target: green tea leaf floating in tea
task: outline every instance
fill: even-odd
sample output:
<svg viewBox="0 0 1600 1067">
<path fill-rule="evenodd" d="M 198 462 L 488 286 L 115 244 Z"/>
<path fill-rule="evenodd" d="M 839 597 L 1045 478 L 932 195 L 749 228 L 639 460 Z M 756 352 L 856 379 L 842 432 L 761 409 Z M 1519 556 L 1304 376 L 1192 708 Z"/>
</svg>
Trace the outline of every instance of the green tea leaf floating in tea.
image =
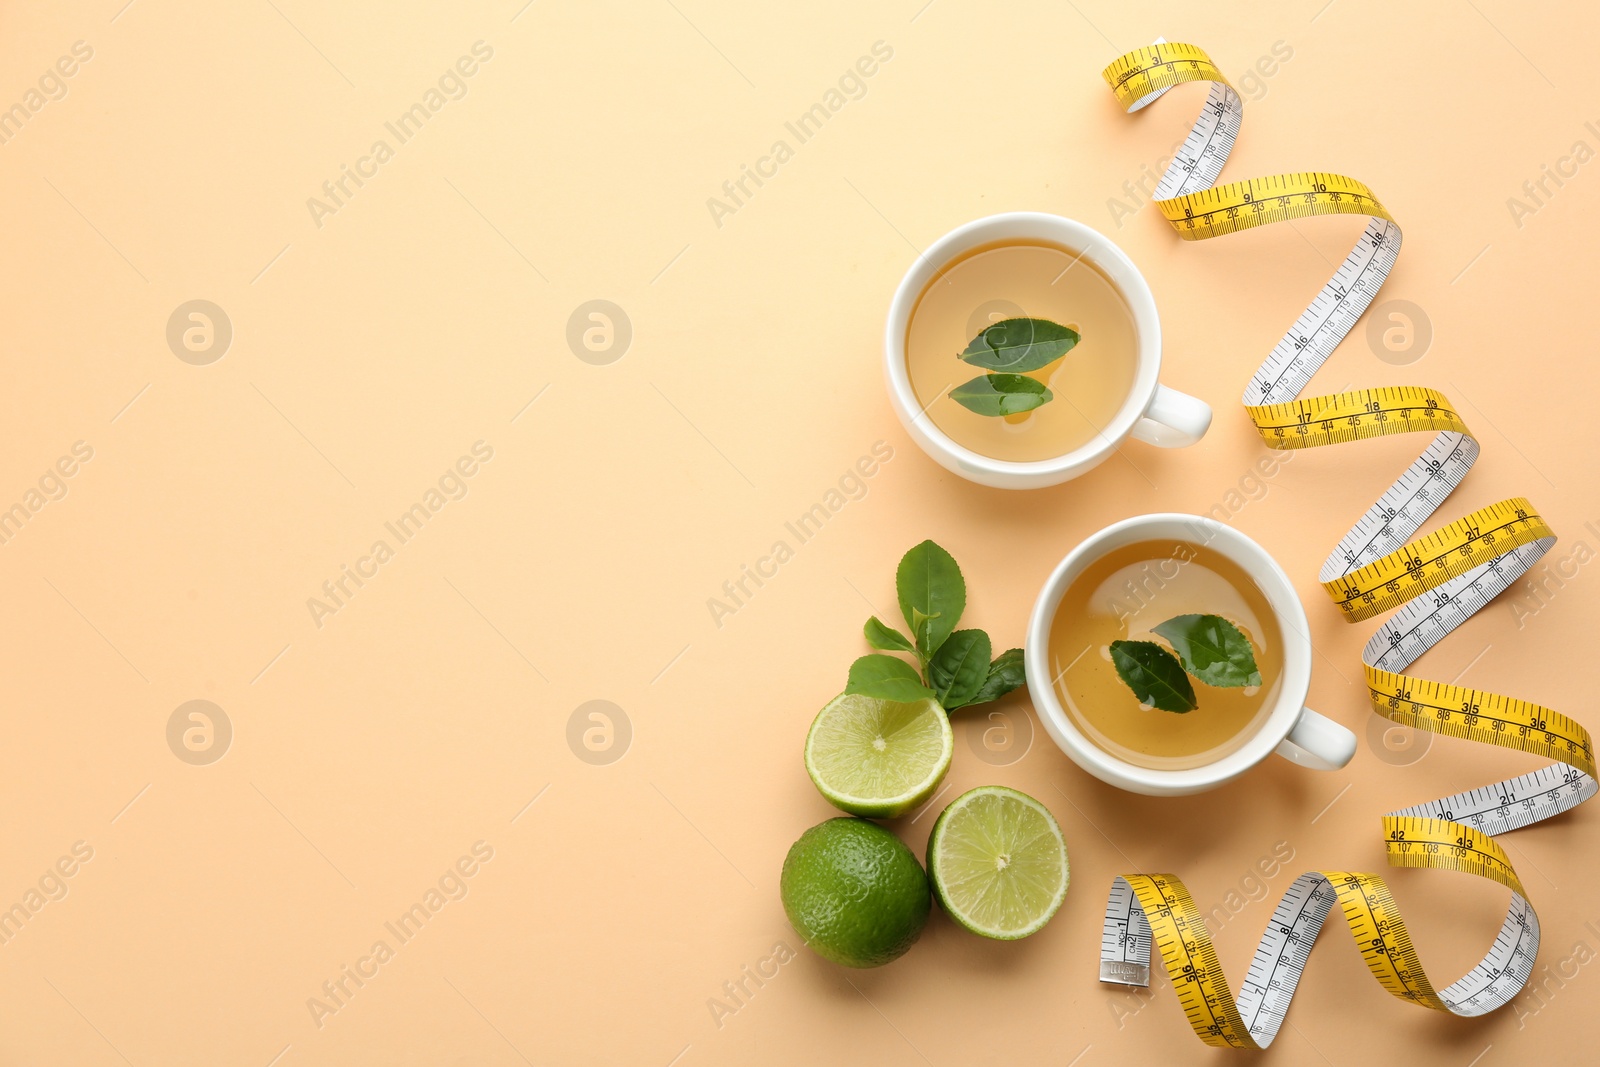
<svg viewBox="0 0 1600 1067">
<path fill-rule="evenodd" d="M 1039 369 L 1061 358 L 1081 340 L 1077 331 L 1049 320 L 1032 318 L 1010 318 L 989 326 L 972 339 L 960 355 L 961 360 L 991 371 L 1019 373 Z"/>
<path fill-rule="evenodd" d="M 1130 687 L 1141 703 L 1167 712 L 1186 713 L 1198 708 L 1193 688 L 1180 662 L 1173 654 L 1155 642 L 1118 640 L 1109 645 L 1110 654 L 1119 676 Z"/>
<path fill-rule="evenodd" d="M 1008 373 L 991 373 L 973 379 L 953 389 L 950 394 L 951 398 L 973 412 L 990 417 L 1018 414 L 1039 407 L 1053 399 L 1053 393 L 1039 380 L 1025 375 Z"/>
<path fill-rule="evenodd" d="M 1221 616 L 1210 614 L 1189 614 L 1178 616 L 1154 627 L 1153 632 L 1166 639 L 1177 653 L 1185 670 L 1202 684 L 1230 688 L 1262 685 L 1250 639 L 1236 626 Z"/>
<path fill-rule="evenodd" d="M 1003 320 L 987 327 L 971 340 L 959 355 L 960 359 L 991 371 L 951 390 L 950 397 L 976 414 L 992 417 L 1000 417 L 1024 413 L 1051 401 L 1055 397 L 1044 382 L 1023 373 L 1040 369 L 1060 359 L 1079 343 L 1080 335 L 1076 330 L 1049 320 L 1021 317 Z"/>
</svg>

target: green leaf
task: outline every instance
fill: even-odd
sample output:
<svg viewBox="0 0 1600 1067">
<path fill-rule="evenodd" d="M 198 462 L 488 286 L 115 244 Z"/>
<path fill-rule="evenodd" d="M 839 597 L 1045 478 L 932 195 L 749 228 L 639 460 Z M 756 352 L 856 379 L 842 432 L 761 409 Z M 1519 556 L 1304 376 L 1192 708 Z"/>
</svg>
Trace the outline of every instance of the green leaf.
<svg viewBox="0 0 1600 1067">
<path fill-rule="evenodd" d="M 909 640 L 897 630 L 881 622 L 877 617 L 873 615 L 864 626 L 864 634 L 868 643 L 872 648 L 889 651 L 914 651 L 914 647 Z"/>
<path fill-rule="evenodd" d="M 970 703 L 986 679 L 991 648 L 990 639 L 984 631 L 976 629 L 955 630 L 931 660 L 928 667 L 928 680 L 942 706 L 949 712 Z"/>
<path fill-rule="evenodd" d="M 1110 643 L 1110 654 L 1119 676 L 1133 691 L 1141 703 L 1169 712 L 1185 713 L 1198 707 L 1192 686 L 1178 659 L 1162 646 L 1153 642 L 1120 640 Z"/>
<path fill-rule="evenodd" d="M 1189 614 L 1175 617 L 1153 628 L 1154 632 L 1167 639 L 1176 651 L 1186 671 L 1204 684 L 1219 687 L 1259 686 L 1262 681 L 1248 637 L 1235 625 L 1221 616 L 1209 614 Z"/>
<path fill-rule="evenodd" d="M 1002 653 L 990 663 L 983 685 L 967 704 L 974 705 L 993 701 L 1024 685 L 1026 681 L 1022 648 L 1013 648 Z"/>
<path fill-rule="evenodd" d="M 1038 369 L 1062 357 L 1080 341 L 1078 331 L 1048 320 L 1032 318 L 1010 318 L 989 326 L 972 339 L 960 355 L 962 360 L 989 370 L 1018 373 Z"/>
<path fill-rule="evenodd" d="M 898 601 L 906 621 L 911 628 L 916 651 L 925 662 L 937 651 L 954 629 L 965 607 L 966 589 L 959 567 L 949 553 L 929 539 L 915 546 L 904 555 L 897 568 L 896 583 Z"/>
<path fill-rule="evenodd" d="M 1053 393 L 1041 381 L 1021 374 L 1003 373 L 991 373 L 971 380 L 951 390 L 950 397 L 963 406 L 980 415 L 995 417 L 1016 414 L 1037 408 L 1053 399 Z"/>
<path fill-rule="evenodd" d="M 907 703 L 935 696 L 932 690 L 923 685 L 915 669 L 905 661 L 889 655 L 872 654 L 858 658 L 851 666 L 845 692 Z"/>
</svg>

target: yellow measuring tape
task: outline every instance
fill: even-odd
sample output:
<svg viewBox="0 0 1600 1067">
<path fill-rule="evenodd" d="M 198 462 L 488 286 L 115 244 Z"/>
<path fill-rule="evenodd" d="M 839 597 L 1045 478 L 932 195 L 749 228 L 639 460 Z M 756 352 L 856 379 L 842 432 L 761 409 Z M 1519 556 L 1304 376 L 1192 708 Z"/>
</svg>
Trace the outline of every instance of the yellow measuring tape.
<svg viewBox="0 0 1600 1067">
<path fill-rule="evenodd" d="M 1342 175 L 1313 171 L 1214 185 L 1236 139 L 1243 111 L 1239 97 L 1204 51 L 1193 45 L 1161 42 L 1120 56 L 1102 74 L 1125 109 L 1136 112 L 1184 81 L 1210 82 L 1208 101 L 1152 197 L 1181 238 L 1194 241 L 1311 215 L 1360 214 L 1370 220 L 1355 248 L 1253 376 L 1242 400 L 1265 444 L 1274 449 L 1306 448 L 1423 430 L 1436 434 L 1426 450 L 1338 543 L 1318 578 L 1350 623 L 1396 611 L 1362 650 L 1373 710 L 1402 725 L 1546 756 L 1556 762 L 1526 775 L 1390 814 L 1382 819 L 1389 865 L 1446 869 L 1492 879 L 1513 892 L 1504 926 L 1481 962 L 1459 981 L 1437 991 L 1421 966 L 1391 892 L 1382 878 L 1369 873 L 1309 872 L 1295 880 L 1277 907 L 1236 998 L 1224 978 L 1202 914 L 1176 876 L 1128 874 L 1115 879 L 1103 925 L 1101 980 L 1148 986 L 1151 948 L 1156 946 L 1192 1027 L 1207 1045 L 1263 1049 L 1275 1038 L 1324 919 L 1336 902 L 1375 979 L 1397 998 L 1464 1017 L 1502 1007 L 1524 987 L 1539 948 L 1539 924 L 1516 873 L 1494 836 L 1569 810 L 1594 795 L 1598 784 L 1590 736 L 1575 720 L 1526 701 L 1404 675 L 1410 664 L 1527 571 L 1556 541 L 1529 502 L 1518 497 L 1483 508 L 1426 536 L 1411 538 L 1459 483 L 1476 458 L 1479 446 L 1448 398 L 1429 388 L 1398 386 L 1301 399 L 1300 392 L 1365 310 L 1391 270 L 1401 243 L 1401 230 L 1366 185 Z"/>
</svg>

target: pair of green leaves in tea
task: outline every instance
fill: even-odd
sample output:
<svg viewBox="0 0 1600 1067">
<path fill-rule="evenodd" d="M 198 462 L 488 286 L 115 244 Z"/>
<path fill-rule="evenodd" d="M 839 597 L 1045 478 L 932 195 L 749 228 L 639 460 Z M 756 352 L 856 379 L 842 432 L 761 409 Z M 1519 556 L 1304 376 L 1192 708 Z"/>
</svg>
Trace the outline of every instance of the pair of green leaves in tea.
<svg viewBox="0 0 1600 1067">
<path fill-rule="evenodd" d="M 1152 629 L 1171 644 L 1177 655 L 1153 641 L 1115 641 L 1110 644 L 1111 659 L 1120 677 L 1142 703 L 1167 712 L 1186 713 L 1199 707 L 1189 675 L 1206 685 L 1225 688 L 1260 686 L 1262 681 L 1248 637 L 1238 627 L 1219 615 L 1189 614 L 1175 617 Z"/>
<path fill-rule="evenodd" d="M 1053 393 L 1043 382 L 1025 374 L 1059 360 L 1081 340 L 1077 331 L 1049 320 L 1022 317 L 1006 319 L 989 326 L 972 339 L 959 355 L 960 359 L 991 371 L 952 389 L 950 397 L 978 415 L 999 417 L 1029 411 L 1053 400 Z"/>
<path fill-rule="evenodd" d="M 864 634 L 870 646 L 883 652 L 908 652 L 916 656 L 916 666 L 895 655 L 873 654 L 859 658 L 851 665 L 846 692 L 902 702 L 934 698 L 947 712 L 997 699 L 1025 683 L 1022 649 L 1010 649 L 991 660 L 992 645 L 989 636 L 980 629 L 955 629 L 966 605 L 966 586 L 958 565 L 947 551 L 928 539 L 905 553 L 895 573 L 899 607 L 912 634 L 911 638 L 873 616 L 865 623 Z"/>
</svg>

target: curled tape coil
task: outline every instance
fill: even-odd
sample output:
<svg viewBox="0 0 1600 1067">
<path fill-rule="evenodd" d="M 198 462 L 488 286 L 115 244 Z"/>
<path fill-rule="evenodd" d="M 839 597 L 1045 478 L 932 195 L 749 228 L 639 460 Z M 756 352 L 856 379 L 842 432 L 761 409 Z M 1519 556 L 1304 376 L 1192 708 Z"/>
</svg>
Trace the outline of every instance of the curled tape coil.
<svg viewBox="0 0 1600 1067">
<path fill-rule="evenodd" d="M 1424 451 L 1337 544 L 1318 578 L 1350 623 L 1395 611 L 1363 649 L 1364 673 L 1375 712 L 1406 726 L 1545 756 L 1555 761 L 1535 772 L 1386 815 L 1383 823 L 1389 865 L 1443 869 L 1489 878 L 1513 894 L 1504 924 L 1482 961 L 1457 982 L 1437 990 L 1424 971 L 1389 888 L 1378 874 L 1327 871 L 1302 873 L 1279 901 L 1236 997 L 1222 974 L 1204 919 L 1183 883 L 1171 874 L 1126 874 L 1115 879 L 1104 916 L 1100 980 L 1146 987 L 1154 944 L 1194 1031 L 1207 1045 L 1265 1049 L 1277 1034 L 1322 924 L 1336 902 L 1375 980 L 1401 1000 L 1461 1016 L 1477 1016 L 1504 1005 L 1526 985 L 1541 935 L 1525 890 L 1495 836 L 1559 814 L 1589 799 L 1598 790 L 1592 743 L 1582 726 L 1560 713 L 1511 697 L 1407 676 L 1406 667 L 1519 578 L 1554 545 L 1555 536 L 1526 499 L 1515 498 L 1491 505 L 1413 541 L 1421 526 L 1460 482 L 1477 457 L 1479 445 L 1447 397 L 1429 388 L 1398 386 L 1300 399 L 1300 392 L 1364 312 L 1390 272 L 1401 245 L 1401 229 L 1367 186 L 1343 175 L 1310 171 L 1215 185 L 1240 129 L 1243 104 L 1208 55 L 1195 45 L 1162 42 L 1122 55 L 1102 75 L 1128 112 L 1140 111 L 1175 85 L 1198 80 L 1212 85 L 1202 112 L 1156 188 L 1153 201 L 1181 238 L 1194 241 L 1312 215 L 1359 214 L 1370 220 L 1357 245 L 1251 378 L 1242 401 L 1267 447 L 1306 448 L 1423 430 L 1435 435 Z"/>
</svg>

